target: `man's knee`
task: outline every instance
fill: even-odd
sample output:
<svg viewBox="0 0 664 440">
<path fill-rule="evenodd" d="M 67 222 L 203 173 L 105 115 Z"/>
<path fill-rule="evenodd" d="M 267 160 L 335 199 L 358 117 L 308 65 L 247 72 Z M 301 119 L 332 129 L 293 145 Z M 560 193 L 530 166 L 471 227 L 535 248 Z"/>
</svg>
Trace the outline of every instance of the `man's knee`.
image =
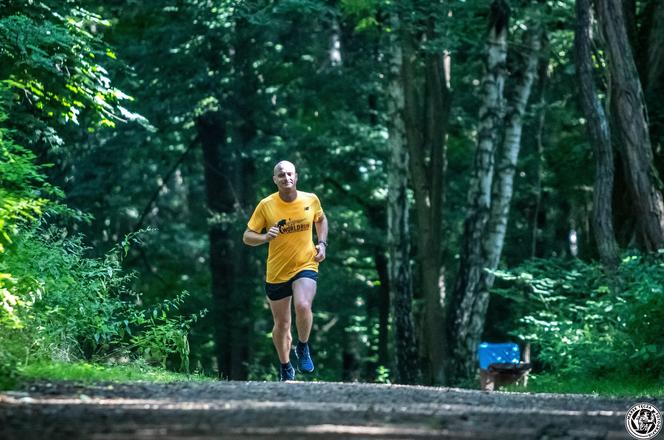
<svg viewBox="0 0 664 440">
<path fill-rule="evenodd" d="M 295 308 L 296 314 L 301 314 L 310 312 L 311 310 L 312 305 L 310 301 L 302 300 L 303 301 L 299 301 L 295 304 Z"/>
<path fill-rule="evenodd" d="M 290 319 L 276 319 L 274 323 L 274 329 L 281 332 L 286 332 L 290 331 L 291 323 Z"/>
</svg>

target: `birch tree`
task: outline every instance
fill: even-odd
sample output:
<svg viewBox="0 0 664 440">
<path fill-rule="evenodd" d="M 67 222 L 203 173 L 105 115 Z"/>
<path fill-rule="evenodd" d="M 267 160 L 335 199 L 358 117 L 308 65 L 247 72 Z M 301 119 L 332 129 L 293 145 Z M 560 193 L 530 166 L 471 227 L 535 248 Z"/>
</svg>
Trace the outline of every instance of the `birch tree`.
<svg viewBox="0 0 664 440">
<path fill-rule="evenodd" d="M 481 95 L 482 101 L 479 114 L 478 144 L 468 201 L 468 211 L 464 225 L 460 265 L 454 296 L 456 313 L 451 337 L 454 342 L 452 373 L 455 378 L 470 377 L 475 370 L 475 351 L 483 331 L 489 299 L 489 289 L 493 286 L 494 277 L 491 271 L 496 269 L 502 252 L 513 191 L 514 176 L 520 148 L 524 114 L 536 74 L 541 50 L 542 32 L 535 24 L 526 32 L 524 44 L 526 50 L 520 70 L 514 74 L 515 82 L 511 96 L 507 104 L 504 95 L 506 77 L 505 65 L 507 54 L 507 29 L 509 10 L 506 1 L 494 0 L 491 6 L 490 27 L 487 43 L 486 73 L 482 81 Z M 497 159 L 498 167 L 493 166 Z"/>
<path fill-rule="evenodd" d="M 468 333 L 473 312 L 473 303 L 479 287 L 481 274 L 484 266 L 484 257 L 482 247 L 482 238 L 489 215 L 491 203 L 491 187 L 494 169 L 494 157 L 501 117 L 503 112 L 503 90 L 506 76 L 507 38 L 509 11 L 507 4 L 501 0 L 494 0 L 491 7 L 490 24 L 486 45 L 486 69 L 480 87 L 481 105 L 479 111 L 479 120 L 477 136 L 477 147 L 468 196 L 468 211 L 465 220 L 460 252 L 460 264 L 454 293 L 455 307 L 455 318 L 451 339 L 455 340 L 456 348 L 462 350 L 455 354 L 454 373 L 459 374 L 461 370 L 458 364 L 463 363 L 465 359 L 472 356 L 474 349 L 472 338 Z"/>
<path fill-rule="evenodd" d="M 420 379 L 417 347 L 412 316 L 412 305 L 413 291 L 410 258 L 409 207 L 407 194 L 409 155 L 406 144 L 403 115 L 405 103 L 402 81 L 403 55 L 400 42 L 397 36 L 398 20 L 393 18 L 394 23 L 391 41 L 388 94 L 389 147 L 390 157 L 388 176 L 388 231 L 390 288 L 393 314 L 396 360 L 396 375 L 398 383 L 417 383 Z"/>
</svg>

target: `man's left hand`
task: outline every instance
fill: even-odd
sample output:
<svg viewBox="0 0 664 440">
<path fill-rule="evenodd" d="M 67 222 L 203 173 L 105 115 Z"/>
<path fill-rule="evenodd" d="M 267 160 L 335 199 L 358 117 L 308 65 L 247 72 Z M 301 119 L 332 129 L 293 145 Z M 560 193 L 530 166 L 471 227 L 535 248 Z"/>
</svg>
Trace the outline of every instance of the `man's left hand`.
<svg viewBox="0 0 664 440">
<path fill-rule="evenodd" d="M 326 245 L 322 244 L 318 244 L 315 246 L 317 250 L 317 255 L 313 259 L 317 262 L 322 262 L 326 257 Z"/>
</svg>

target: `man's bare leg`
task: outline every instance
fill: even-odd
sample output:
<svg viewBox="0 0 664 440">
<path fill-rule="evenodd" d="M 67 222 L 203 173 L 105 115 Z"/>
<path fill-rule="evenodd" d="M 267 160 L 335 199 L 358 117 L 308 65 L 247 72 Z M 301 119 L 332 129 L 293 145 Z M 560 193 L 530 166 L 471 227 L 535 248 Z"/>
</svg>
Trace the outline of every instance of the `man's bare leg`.
<svg viewBox="0 0 664 440">
<path fill-rule="evenodd" d="M 296 316 L 296 324 L 299 341 L 304 343 L 308 342 L 313 322 L 312 304 L 316 293 L 317 285 L 316 281 L 309 278 L 301 278 L 294 281 L 292 285 Z"/>
<path fill-rule="evenodd" d="M 291 332 L 291 297 L 287 297 L 282 299 L 274 301 L 268 299 L 272 313 L 274 322 L 272 334 L 272 339 L 281 363 L 285 364 L 289 362 L 292 339 Z"/>
</svg>

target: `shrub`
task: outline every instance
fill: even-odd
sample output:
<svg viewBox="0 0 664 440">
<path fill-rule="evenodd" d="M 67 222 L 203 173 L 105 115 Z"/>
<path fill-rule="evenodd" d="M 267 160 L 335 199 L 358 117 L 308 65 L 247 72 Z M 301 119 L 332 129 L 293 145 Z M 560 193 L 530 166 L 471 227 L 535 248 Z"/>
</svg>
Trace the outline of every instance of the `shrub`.
<svg viewBox="0 0 664 440">
<path fill-rule="evenodd" d="M 48 359 L 61 361 L 99 359 L 129 355 L 142 356 L 165 367 L 168 356 L 179 358 L 180 368 L 188 371 L 189 347 L 187 339 L 191 324 L 207 311 L 188 318 L 173 315 L 184 300 L 186 293 L 156 305 L 143 308 L 139 306 L 140 296 L 128 287 L 133 277 L 122 270 L 121 263 L 131 241 L 137 241 L 137 235 L 131 235 L 101 258 L 87 258 L 81 237 L 70 237 L 64 229 L 35 227 L 21 230 L 14 238 L 11 247 L 6 250 L 0 263 L 0 273 L 11 273 L 4 286 L 6 302 L 13 304 L 11 312 L 0 311 L 0 363 L 9 371 L 34 359 Z M 8 345 L 10 340 L 24 342 L 19 344 Z M 2 375 L 9 377 L 6 370 Z"/>
<path fill-rule="evenodd" d="M 168 359 L 174 356 L 179 358 L 179 371 L 189 372 L 189 358 L 190 350 L 188 336 L 192 324 L 207 313 L 205 309 L 186 318 L 181 316 L 171 317 L 169 313 L 180 308 L 188 294 L 186 290 L 171 300 L 165 300 L 150 310 L 141 310 L 131 309 L 131 322 L 142 331 L 131 338 L 131 343 L 145 360 L 155 362 L 166 368 Z"/>
<path fill-rule="evenodd" d="M 664 254 L 642 255 L 632 253 L 624 256 L 615 277 L 608 277 L 598 263 L 587 263 L 577 260 L 546 259 L 529 261 L 510 271 L 497 271 L 495 276 L 508 282 L 509 288 L 494 289 L 493 293 L 509 298 L 516 303 L 520 316 L 514 335 L 534 344 L 538 351 L 538 360 L 551 372 L 574 375 L 583 374 L 595 376 L 622 374 L 634 374 L 656 378 L 664 376 L 664 340 L 661 326 L 664 321 Z"/>
</svg>

